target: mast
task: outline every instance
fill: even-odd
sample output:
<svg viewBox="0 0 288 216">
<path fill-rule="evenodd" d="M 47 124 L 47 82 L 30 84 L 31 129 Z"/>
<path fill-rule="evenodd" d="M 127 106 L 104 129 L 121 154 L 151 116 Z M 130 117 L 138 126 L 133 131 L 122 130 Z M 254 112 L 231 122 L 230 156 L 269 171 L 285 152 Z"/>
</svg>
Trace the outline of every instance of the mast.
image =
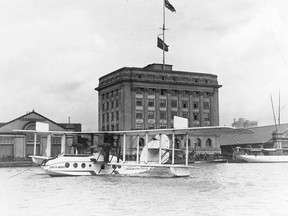
<svg viewBox="0 0 288 216">
<path fill-rule="evenodd" d="M 170 4 L 168 0 L 163 0 L 163 23 L 162 30 L 163 40 L 160 39 L 162 38 L 158 38 L 157 45 L 158 47 L 162 49 L 163 53 L 163 70 L 165 70 L 165 51 L 168 51 L 168 45 L 166 45 L 165 40 L 165 30 L 167 30 L 165 26 L 165 8 L 169 9 L 172 12 L 176 12 L 175 8 Z M 160 46 L 159 44 L 159 40 L 162 44 Z"/>
<path fill-rule="evenodd" d="M 279 99 L 278 104 L 279 102 L 278 107 L 278 125 L 280 125 L 280 111 L 281 113 L 280 106 L 280 88 L 279 91 L 279 97 L 278 101 Z"/>
<path fill-rule="evenodd" d="M 163 35 L 163 50 L 162 48 L 163 56 L 163 70 L 165 70 L 165 47 L 164 49 L 165 45 L 165 29 L 166 31 L 165 26 L 165 0 L 163 0 L 163 29 L 162 27 Z"/>
<path fill-rule="evenodd" d="M 271 93 L 270 96 L 272 108 L 274 120 L 276 131 L 277 133 L 278 131 L 276 119 L 274 108 L 273 101 Z"/>
</svg>

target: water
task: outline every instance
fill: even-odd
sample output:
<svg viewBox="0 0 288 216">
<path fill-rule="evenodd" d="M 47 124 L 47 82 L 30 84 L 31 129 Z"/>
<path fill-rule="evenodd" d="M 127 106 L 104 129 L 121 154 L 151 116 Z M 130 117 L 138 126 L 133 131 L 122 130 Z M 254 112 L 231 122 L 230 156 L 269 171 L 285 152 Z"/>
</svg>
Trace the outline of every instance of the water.
<svg viewBox="0 0 288 216">
<path fill-rule="evenodd" d="M 202 164 L 196 165 L 197 169 L 192 169 L 190 178 L 173 178 L 163 170 L 154 170 L 148 173 L 131 177 L 123 176 L 62 177 L 54 178 L 47 176 L 38 168 L 0 168 L 0 216 L 35 215 L 64 215 L 75 216 L 81 215 L 85 216 L 94 215 L 132 215 L 139 216 L 153 215 L 209 216 L 259 215 L 263 216 L 276 215 L 288 215 L 288 164 L 228 164 Z"/>
</svg>

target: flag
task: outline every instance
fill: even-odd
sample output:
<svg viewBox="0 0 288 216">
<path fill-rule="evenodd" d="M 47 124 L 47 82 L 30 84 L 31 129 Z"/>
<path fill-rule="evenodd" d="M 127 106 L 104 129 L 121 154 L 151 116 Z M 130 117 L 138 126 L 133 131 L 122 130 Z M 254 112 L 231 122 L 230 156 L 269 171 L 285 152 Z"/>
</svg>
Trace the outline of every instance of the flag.
<svg viewBox="0 0 288 216">
<path fill-rule="evenodd" d="M 169 9 L 170 11 L 175 12 L 176 12 L 175 7 L 174 9 L 173 5 L 170 4 L 168 0 L 164 0 L 165 2 L 165 7 Z"/>
<path fill-rule="evenodd" d="M 168 47 L 170 47 L 166 44 L 164 42 L 161 38 L 157 37 L 158 38 L 157 43 L 157 47 L 158 47 L 163 50 L 167 52 L 168 52 Z"/>
</svg>

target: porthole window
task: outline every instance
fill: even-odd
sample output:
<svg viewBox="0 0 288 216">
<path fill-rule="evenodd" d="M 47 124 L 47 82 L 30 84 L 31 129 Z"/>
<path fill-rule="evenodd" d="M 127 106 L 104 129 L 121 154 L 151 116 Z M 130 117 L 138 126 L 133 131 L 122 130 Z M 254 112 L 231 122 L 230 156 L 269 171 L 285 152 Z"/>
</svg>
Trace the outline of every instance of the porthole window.
<svg viewBox="0 0 288 216">
<path fill-rule="evenodd" d="M 89 164 L 89 168 L 90 167 L 93 165 Z"/>
<path fill-rule="evenodd" d="M 65 164 L 66 169 L 67 167 L 68 169 L 70 165 L 67 161 Z"/>
<path fill-rule="evenodd" d="M 81 165 L 82 168 L 85 168 L 86 166 L 85 162 L 84 164 L 83 162 Z"/>
<path fill-rule="evenodd" d="M 78 166 L 77 162 L 76 164 L 75 162 L 73 165 L 74 168 L 77 168 Z"/>
</svg>

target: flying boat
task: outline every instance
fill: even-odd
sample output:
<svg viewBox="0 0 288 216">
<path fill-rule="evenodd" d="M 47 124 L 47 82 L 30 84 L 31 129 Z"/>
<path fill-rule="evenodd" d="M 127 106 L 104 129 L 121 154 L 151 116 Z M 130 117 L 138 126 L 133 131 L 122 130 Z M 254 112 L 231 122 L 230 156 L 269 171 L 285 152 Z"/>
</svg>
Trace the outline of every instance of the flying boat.
<svg viewBox="0 0 288 216">
<path fill-rule="evenodd" d="M 63 131 L 50 131 L 46 126 L 37 128 L 36 123 L 36 130 L 14 130 L 20 132 L 28 133 L 41 134 L 47 134 L 46 156 L 42 156 L 36 155 L 36 140 L 34 143 L 34 155 L 30 156 L 35 164 L 39 164 L 42 170 L 47 174 L 53 177 L 60 176 L 90 176 L 118 174 L 125 175 L 137 174 L 148 171 L 153 168 L 166 168 L 174 177 L 182 177 L 189 176 L 191 169 L 195 168 L 194 161 L 189 161 L 189 156 L 195 152 L 188 148 L 189 137 L 194 136 L 201 136 L 228 134 L 254 133 L 247 129 L 236 129 L 231 127 L 221 126 L 199 127 L 192 127 L 164 129 L 138 130 L 116 131 L 97 131 L 85 132 Z M 87 147 L 85 153 L 81 152 L 80 146 L 84 144 L 76 144 L 76 154 L 67 154 L 65 150 L 66 136 L 78 136 L 80 135 L 90 136 L 91 145 Z M 54 157 L 50 156 L 51 150 L 51 136 L 61 136 L 61 154 Z M 183 136 L 185 144 L 185 150 L 176 148 L 175 145 L 175 136 Z M 180 163 L 175 160 L 178 151 L 184 153 L 184 160 Z M 127 158 L 129 150 L 131 154 L 131 142 L 128 141 L 136 142 L 136 148 L 132 148 L 134 158 Z M 144 143 L 140 148 L 140 136 Z"/>
</svg>

